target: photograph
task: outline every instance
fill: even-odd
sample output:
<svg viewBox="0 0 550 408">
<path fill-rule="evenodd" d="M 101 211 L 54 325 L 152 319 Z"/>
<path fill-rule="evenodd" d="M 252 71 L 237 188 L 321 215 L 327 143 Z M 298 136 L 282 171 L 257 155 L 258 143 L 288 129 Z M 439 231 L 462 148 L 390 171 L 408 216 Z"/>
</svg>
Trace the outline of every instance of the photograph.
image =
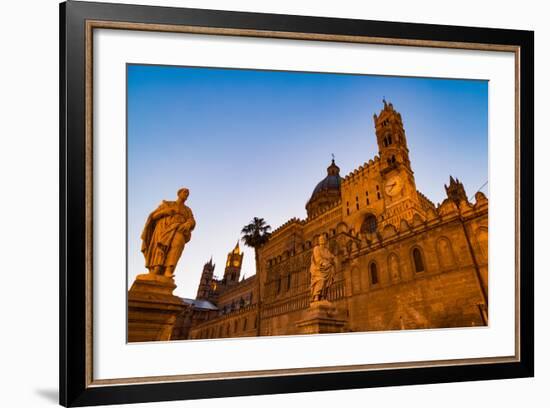
<svg viewBox="0 0 550 408">
<path fill-rule="evenodd" d="M 478 330 L 489 327 L 489 202 L 490 198 L 488 109 L 490 84 L 488 80 L 251 69 L 126 63 L 126 204 L 127 342 L 211 340 L 225 338 L 338 334 L 347 335 L 356 332 L 447 329 Z"/>
</svg>

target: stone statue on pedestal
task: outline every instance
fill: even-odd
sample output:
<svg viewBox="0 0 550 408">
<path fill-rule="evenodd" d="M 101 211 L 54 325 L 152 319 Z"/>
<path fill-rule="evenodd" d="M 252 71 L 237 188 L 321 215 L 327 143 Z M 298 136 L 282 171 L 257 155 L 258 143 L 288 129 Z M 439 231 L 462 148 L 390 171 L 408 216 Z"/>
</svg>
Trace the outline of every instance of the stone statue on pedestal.
<svg viewBox="0 0 550 408">
<path fill-rule="evenodd" d="M 318 245 L 314 247 L 312 255 L 310 268 L 311 280 L 311 302 L 327 300 L 328 290 L 333 283 L 336 270 L 336 256 L 332 254 L 328 247 L 328 244 L 325 235 L 321 235 L 318 241 Z"/>
<path fill-rule="evenodd" d="M 177 194 L 178 197 L 176 201 L 163 201 L 149 216 L 144 227 L 141 237 L 142 241 L 142 246 L 141 250 L 145 258 L 145 266 L 149 270 L 149 274 L 165 276 L 169 278 L 173 278 L 176 265 L 182 253 L 186 243 L 190 240 L 192 232 L 196 224 L 191 209 L 184 204 L 189 195 L 189 190 L 186 188 L 181 188 Z"/>
<path fill-rule="evenodd" d="M 195 221 L 191 210 L 184 204 L 189 195 L 189 189 L 182 188 L 177 192 L 177 201 L 163 201 L 156 210 L 151 213 L 146 222 L 141 236 L 142 242 L 141 250 L 145 258 L 145 262 L 148 272 L 137 276 L 128 293 L 128 342 L 165 341 L 170 340 L 176 320 L 188 307 L 179 296 L 172 295 L 176 285 L 174 281 L 174 270 L 187 242 L 191 240 L 191 233 L 195 227 Z"/>
<path fill-rule="evenodd" d="M 339 269 L 338 259 L 329 249 L 326 236 L 323 234 L 318 238 L 318 243 L 313 250 L 310 267 L 311 281 L 310 292 L 311 290 L 310 307 L 303 312 L 303 318 L 296 322 L 297 333 L 304 334 L 329 333 L 339 333 L 344 331 L 347 323 L 345 310 L 327 298 L 329 289 L 334 283 L 336 271 Z"/>
</svg>

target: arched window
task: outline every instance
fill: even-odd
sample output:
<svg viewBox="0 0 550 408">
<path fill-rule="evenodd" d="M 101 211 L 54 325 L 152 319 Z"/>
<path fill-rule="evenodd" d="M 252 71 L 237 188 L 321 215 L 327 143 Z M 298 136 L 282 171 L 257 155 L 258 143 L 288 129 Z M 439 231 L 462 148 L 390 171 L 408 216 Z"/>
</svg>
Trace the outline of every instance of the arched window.
<svg viewBox="0 0 550 408">
<path fill-rule="evenodd" d="M 287 290 L 289 290 L 291 286 L 291 274 L 288 274 L 287 277 Z"/>
<path fill-rule="evenodd" d="M 376 216 L 372 214 L 368 214 L 365 218 L 361 226 L 361 233 L 373 233 L 376 231 L 377 227 L 377 223 Z"/>
<path fill-rule="evenodd" d="M 392 139 L 391 135 L 389 136 L 388 137 L 388 144 L 391 145 L 392 143 Z"/>
<path fill-rule="evenodd" d="M 370 279 L 371 285 L 375 285 L 379 283 L 378 272 L 376 263 L 372 262 L 370 265 L 369 269 L 370 273 Z"/>
<path fill-rule="evenodd" d="M 414 264 L 415 272 L 422 272 L 425 270 L 424 263 L 420 249 L 416 248 L 414 248 L 412 252 L 413 260 Z"/>
</svg>

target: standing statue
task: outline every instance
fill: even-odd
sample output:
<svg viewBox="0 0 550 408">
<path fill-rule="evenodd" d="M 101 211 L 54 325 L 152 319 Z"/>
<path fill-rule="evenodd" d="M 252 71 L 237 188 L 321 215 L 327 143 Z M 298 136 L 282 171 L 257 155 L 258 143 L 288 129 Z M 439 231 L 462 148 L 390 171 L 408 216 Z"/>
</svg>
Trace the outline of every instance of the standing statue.
<svg viewBox="0 0 550 408">
<path fill-rule="evenodd" d="M 310 268 L 311 280 L 311 301 L 313 302 L 327 299 L 328 291 L 329 288 L 333 283 L 336 270 L 336 258 L 329 249 L 325 235 L 321 235 L 318 241 L 318 245 L 314 247 L 312 255 Z"/>
<path fill-rule="evenodd" d="M 196 224 L 191 209 L 184 204 L 190 194 L 188 188 L 181 188 L 177 193 L 178 197 L 176 201 L 169 201 L 163 200 L 159 207 L 150 214 L 147 220 L 141 235 L 142 243 L 141 251 L 143 252 L 145 259 L 145 265 L 150 274 L 159 275 L 163 275 L 170 278 L 174 277 L 174 270 L 186 244 L 190 240 L 192 232 Z"/>
</svg>

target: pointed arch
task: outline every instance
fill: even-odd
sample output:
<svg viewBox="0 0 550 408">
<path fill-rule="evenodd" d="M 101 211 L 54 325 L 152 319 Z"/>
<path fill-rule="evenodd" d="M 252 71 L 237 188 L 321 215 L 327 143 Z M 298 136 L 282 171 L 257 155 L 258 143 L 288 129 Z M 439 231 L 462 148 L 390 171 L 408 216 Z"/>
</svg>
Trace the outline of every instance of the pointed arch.
<svg viewBox="0 0 550 408">
<path fill-rule="evenodd" d="M 399 257 L 396 253 L 391 253 L 388 257 L 387 264 L 388 262 L 388 269 L 390 277 L 392 281 L 392 282 L 396 282 L 400 280 L 401 279 L 401 275 Z"/>
<path fill-rule="evenodd" d="M 438 238 L 436 242 L 436 249 L 440 267 L 443 270 L 448 269 L 454 267 L 456 263 L 455 258 L 454 252 L 452 247 L 452 243 L 450 241 L 446 236 L 441 236 L 443 237 Z"/>
<path fill-rule="evenodd" d="M 411 253 L 411 259 L 414 273 L 420 273 L 425 271 L 426 270 L 424 257 L 421 248 L 417 246 L 416 246 L 412 248 Z"/>
<path fill-rule="evenodd" d="M 377 263 L 373 260 L 369 265 L 369 281 L 371 286 L 375 286 L 379 284 L 380 280 L 379 272 Z"/>
</svg>

